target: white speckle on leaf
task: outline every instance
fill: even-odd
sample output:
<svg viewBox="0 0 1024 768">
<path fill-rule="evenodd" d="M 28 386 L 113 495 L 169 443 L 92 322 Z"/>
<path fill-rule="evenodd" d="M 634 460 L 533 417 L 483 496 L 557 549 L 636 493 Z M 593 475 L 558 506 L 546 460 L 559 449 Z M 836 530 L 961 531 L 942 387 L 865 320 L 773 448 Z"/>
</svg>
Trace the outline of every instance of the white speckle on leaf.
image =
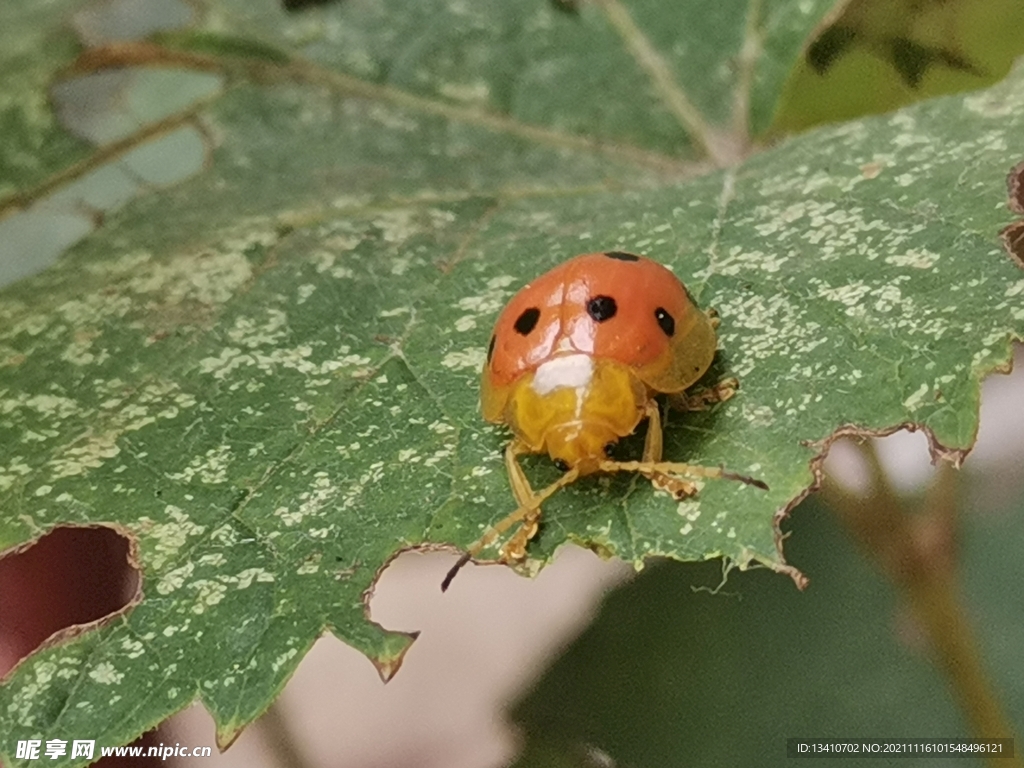
<svg viewBox="0 0 1024 768">
<path fill-rule="evenodd" d="M 127 658 L 133 659 L 142 656 L 145 652 L 145 645 L 138 639 L 130 637 L 127 637 L 122 640 L 121 645 L 122 650 L 126 652 Z"/>
<path fill-rule="evenodd" d="M 69 398 L 51 395 L 28 395 L 22 393 L 16 396 L 0 400 L 0 414 L 9 414 L 21 408 L 25 408 L 34 411 L 49 420 L 61 420 L 82 412 L 77 402 Z"/>
<path fill-rule="evenodd" d="M 167 478 L 175 480 L 181 480 L 187 483 L 192 481 L 197 475 L 204 484 L 212 485 L 221 484 L 227 482 L 227 469 L 232 459 L 231 445 L 224 444 L 208 451 L 201 457 L 194 457 L 187 468 L 177 473 L 166 473 Z"/>
<path fill-rule="evenodd" d="M 180 256 L 166 263 L 152 263 L 149 269 L 128 281 L 128 289 L 136 293 L 158 295 L 162 303 L 172 305 L 190 301 L 211 305 L 225 304 L 252 276 L 251 264 L 244 254 L 246 248 L 261 241 L 266 236 L 251 232 L 250 236 L 233 243 L 237 250 L 221 253 L 203 253 Z"/>
<path fill-rule="evenodd" d="M 902 254 L 896 254 L 886 257 L 885 263 L 899 267 L 910 267 L 918 269 L 929 269 L 933 267 L 939 259 L 939 254 L 923 249 L 911 249 Z"/>
<path fill-rule="evenodd" d="M 124 679 L 124 674 L 117 671 L 115 667 L 109 662 L 100 662 L 96 667 L 89 671 L 88 677 L 97 683 L 103 685 L 119 684 Z"/>
<path fill-rule="evenodd" d="M 272 669 L 275 673 L 281 669 L 287 662 L 294 658 L 298 653 L 297 649 L 292 648 L 277 657 L 271 664 Z"/>
<path fill-rule="evenodd" d="M 373 220 L 373 225 L 381 230 L 383 239 L 386 243 L 400 243 L 419 232 L 420 228 L 414 221 L 416 209 L 395 209 L 382 212 Z"/>
<path fill-rule="evenodd" d="M 486 358 L 486 352 L 483 348 L 476 347 L 463 350 L 450 352 L 441 360 L 441 364 L 450 369 L 461 369 L 465 368 L 476 369 L 481 368 Z"/>
<path fill-rule="evenodd" d="M 756 426 L 768 426 L 774 422 L 774 411 L 768 406 L 763 404 L 759 405 L 754 405 L 744 401 L 741 411 L 744 419 Z"/>
<path fill-rule="evenodd" d="M 196 614 L 203 614 L 208 609 L 220 603 L 223 599 L 227 591 L 227 587 L 218 581 L 206 579 L 201 579 L 191 583 L 191 587 L 197 590 L 196 602 L 192 606 L 192 612 Z"/>
<path fill-rule="evenodd" d="M 854 281 L 846 285 L 838 287 L 831 287 L 823 286 L 818 289 L 818 295 L 824 298 L 843 304 L 848 308 L 847 314 L 851 314 L 849 310 L 860 305 L 863 297 L 871 291 L 871 287 L 860 281 Z"/>
<path fill-rule="evenodd" d="M 332 482 L 327 472 L 320 471 L 315 474 L 311 490 L 305 491 L 299 494 L 298 498 L 300 502 L 297 509 L 293 511 L 288 507 L 279 507 L 274 511 L 274 515 L 281 519 L 285 526 L 291 527 L 302 522 L 308 517 L 322 515 L 324 509 L 338 493 L 338 489 Z"/>
<path fill-rule="evenodd" d="M 247 317 L 238 317 L 233 326 L 228 332 L 228 338 L 240 345 L 252 349 L 261 346 L 278 344 L 287 334 L 287 315 L 284 311 L 274 308 L 268 308 L 264 319 L 260 321 Z"/>
<path fill-rule="evenodd" d="M 53 471 L 52 477 L 55 479 L 83 474 L 89 469 L 101 467 L 105 460 L 118 455 L 121 449 L 115 444 L 118 437 L 118 433 L 105 433 L 107 434 L 89 436 L 83 441 L 67 449 L 56 458 L 52 459 L 49 464 Z"/>
<path fill-rule="evenodd" d="M 905 400 L 903 404 L 906 409 L 912 412 L 916 411 L 923 405 L 924 399 L 929 391 L 929 384 L 922 384 L 918 389 Z"/>
<path fill-rule="evenodd" d="M 107 361 L 110 357 L 109 353 L 105 349 L 94 352 L 92 348 L 93 339 L 90 337 L 74 341 L 67 346 L 62 354 L 61 359 L 74 365 L 80 366 L 91 365 L 98 365 Z"/>
<path fill-rule="evenodd" d="M 254 583 L 271 583 L 275 580 L 273 574 L 262 568 L 255 567 L 242 570 L 236 577 L 225 577 L 226 583 L 234 583 L 238 589 L 247 589 Z"/>
<path fill-rule="evenodd" d="M 161 575 L 156 587 L 158 594 L 166 595 L 180 588 L 191 576 L 195 568 L 195 564 L 191 563 L 187 563 L 177 568 L 173 569 Z"/>
<path fill-rule="evenodd" d="M 154 570 L 160 571 L 167 562 L 177 556 L 189 537 L 201 535 L 207 527 L 193 523 L 185 512 L 174 505 L 167 505 L 164 510 L 169 520 L 158 523 L 147 517 L 140 517 L 135 529 L 143 543 L 144 551 L 151 546 L 152 550 L 144 558 Z"/>
</svg>

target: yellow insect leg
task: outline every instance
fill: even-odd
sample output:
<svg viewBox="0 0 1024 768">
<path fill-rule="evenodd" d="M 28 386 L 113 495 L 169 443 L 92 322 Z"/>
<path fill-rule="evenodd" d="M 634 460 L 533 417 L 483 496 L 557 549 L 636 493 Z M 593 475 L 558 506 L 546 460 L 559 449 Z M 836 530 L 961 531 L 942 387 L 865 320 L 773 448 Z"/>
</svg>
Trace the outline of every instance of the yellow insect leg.
<svg viewBox="0 0 1024 768">
<path fill-rule="evenodd" d="M 599 465 L 600 470 L 606 472 L 616 472 L 629 471 L 638 473 L 650 479 L 656 488 L 668 491 L 680 499 L 692 495 L 697 491 L 694 484 L 682 479 L 678 475 L 696 477 L 734 480 L 767 490 L 767 485 L 759 480 L 727 471 L 721 467 L 713 467 L 684 463 L 662 461 L 663 439 L 660 412 L 657 402 L 652 399 L 645 404 L 645 412 L 649 423 L 645 443 L 644 453 L 641 461 L 620 461 L 604 460 Z"/>
<path fill-rule="evenodd" d="M 669 402 L 671 406 L 679 410 L 690 411 L 703 411 L 708 409 L 711 405 L 728 400 L 735 395 L 739 387 L 739 381 L 734 377 L 729 377 L 710 387 L 697 389 L 687 392 L 669 395 Z"/>
<path fill-rule="evenodd" d="M 534 492 L 518 460 L 519 455 L 530 452 L 529 448 L 515 439 L 506 449 L 505 460 L 513 493 L 518 505 L 516 510 L 488 529 L 480 539 L 473 543 L 448 572 L 440 588 L 445 592 L 457 573 L 468 562 L 515 524 L 521 523 L 520 528 L 502 549 L 500 560 L 504 562 L 522 560 L 525 556 L 525 548 L 531 538 L 536 534 L 541 513 L 541 504 L 558 490 L 578 479 L 578 470 L 572 469 L 538 493 Z"/>
</svg>

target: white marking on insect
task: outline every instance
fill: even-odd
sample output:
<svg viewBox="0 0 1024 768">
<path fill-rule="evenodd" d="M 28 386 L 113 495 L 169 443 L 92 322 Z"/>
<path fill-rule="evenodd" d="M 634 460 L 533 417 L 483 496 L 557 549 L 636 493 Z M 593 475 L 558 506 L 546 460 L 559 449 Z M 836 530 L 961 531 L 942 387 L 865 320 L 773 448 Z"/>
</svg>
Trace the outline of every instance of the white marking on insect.
<svg viewBox="0 0 1024 768">
<path fill-rule="evenodd" d="M 545 395 L 559 388 L 583 388 L 589 384 L 593 374 L 593 361 L 591 356 L 583 354 L 572 354 L 574 355 L 559 356 L 542 364 L 537 370 L 531 385 L 532 389 L 539 395 Z"/>
</svg>

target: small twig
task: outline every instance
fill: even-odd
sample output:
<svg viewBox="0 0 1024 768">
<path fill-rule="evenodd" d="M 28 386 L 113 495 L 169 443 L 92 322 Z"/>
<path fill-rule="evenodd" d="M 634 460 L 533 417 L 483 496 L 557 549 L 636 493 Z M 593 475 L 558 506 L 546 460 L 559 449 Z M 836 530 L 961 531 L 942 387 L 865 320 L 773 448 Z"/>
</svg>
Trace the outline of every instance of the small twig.
<svg viewBox="0 0 1024 768">
<path fill-rule="evenodd" d="M 920 513 L 912 514 L 888 481 L 872 444 L 864 441 L 858 446 L 869 467 L 871 482 L 868 496 L 862 497 L 848 492 L 826 475 L 822 485 L 822 499 L 832 508 L 847 529 L 905 595 L 913 612 L 927 634 L 937 663 L 950 681 L 954 696 L 963 711 L 976 739 L 1013 737 L 1013 730 L 985 673 L 972 628 L 964 611 L 957 582 L 956 551 L 958 525 L 957 470 L 942 462 Z M 989 759 L 992 766 L 1024 768 L 1024 761 L 1018 756 L 1011 759 Z"/>
</svg>

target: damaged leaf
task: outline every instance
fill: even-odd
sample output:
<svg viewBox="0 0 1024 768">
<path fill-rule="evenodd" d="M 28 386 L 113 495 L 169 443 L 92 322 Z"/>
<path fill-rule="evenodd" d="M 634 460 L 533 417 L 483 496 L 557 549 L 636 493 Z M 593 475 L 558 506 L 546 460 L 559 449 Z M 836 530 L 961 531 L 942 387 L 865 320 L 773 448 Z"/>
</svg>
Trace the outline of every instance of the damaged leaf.
<svg viewBox="0 0 1024 768">
<path fill-rule="evenodd" d="M 55 267 L 0 292 L 0 550 L 21 546 L 60 524 L 107 524 L 129 533 L 138 547 L 144 597 L 125 618 L 28 658 L 0 688 L 0 731 L 18 740 L 88 732 L 104 743 L 125 742 L 199 697 L 211 712 L 224 745 L 267 707 L 319 634 L 329 630 L 368 656 L 386 678 L 396 671 L 411 638 L 369 622 L 365 603 L 379 570 L 404 548 L 467 545 L 512 508 L 501 452 L 509 437 L 478 414 L 477 383 L 493 321 L 503 302 L 530 279 L 575 253 L 599 250 L 639 251 L 673 268 L 701 305 L 719 310 L 721 352 L 708 377 L 738 376 L 739 395 L 707 413 L 668 416 L 665 457 L 728 468 L 766 480 L 771 491 L 713 481 L 682 503 L 622 476 L 580 482 L 551 499 L 530 554 L 537 568 L 568 540 L 641 564 L 653 554 L 694 561 L 724 555 L 742 567 L 757 562 L 785 571 L 777 521 L 813 484 L 811 464 L 825 440 L 844 425 L 879 430 L 910 422 L 929 430 L 937 450 L 959 457 L 974 441 L 980 378 L 1007 365 L 1010 339 L 1024 335 L 1024 276 L 999 245 L 1006 173 L 1022 156 L 1024 69 L 992 89 L 800 136 L 756 154 L 746 142 L 765 130 L 785 78 L 830 4 L 775 1 L 753 16 L 731 4 L 716 17 L 693 4 L 601 0 L 564 14 L 549 3 L 341 3 L 289 15 L 279 5 L 223 1 L 197 22 L 203 50 L 147 45 L 107 47 L 90 61 L 221 71 L 216 90 L 129 135 L 123 151 L 186 122 L 211 145 L 208 166 L 180 183 L 147 192 L 114 210 Z M 548 460 L 525 462 L 538 484 L 553 474 Z M 17 194 L 42 201 L 44 189 L 29 179 Z M 224 24 L 232 27 L 231 45 L 208 44 Z M 97 149 L 96 168 L 122 149 Z"/>
</svg>

